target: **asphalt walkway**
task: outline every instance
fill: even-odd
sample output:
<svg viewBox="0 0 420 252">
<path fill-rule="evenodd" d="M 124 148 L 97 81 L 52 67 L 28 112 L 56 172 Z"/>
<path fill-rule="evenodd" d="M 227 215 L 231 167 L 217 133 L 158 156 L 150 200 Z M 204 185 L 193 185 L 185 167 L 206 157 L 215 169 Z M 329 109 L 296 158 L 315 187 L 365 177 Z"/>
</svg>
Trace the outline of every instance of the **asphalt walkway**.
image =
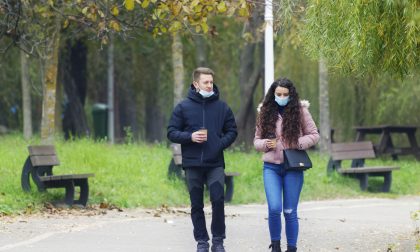
<svg viewBox="0 0 420 252">
<path fill-rule="evenodd" d="M 189 216 L 189 208 L 161 208 L 160 209 L 108 210 L 77 210 L 57 211 L 53 209 L 48 213 L 14 217 L 0 217 L 0 251 L 20 252 L 73 251 L 105 252 L 110 251 L 127 251 L 160 252 L 164 251 L 181 252 L 195 252 L 195 244 L 192 234 L 192 226 Z M 412 212 L 420 209 L 420 197 L 406 197 L 397 199 L 360 199 L 302 202 L 300 206 L 300 232 L 298 246 L 298 251 L 336 251 L 343 252 L 352 251 L 375 252 L 379 251 L 408 252 L 415 251 L 415 244 L 420 235 L 418 229 L 420 224 L 411 217 Z M 226 205 L 227 238 L 225 243 L 227 252 L 268 251 L 269 239 L 267 223 L 267 205 Z M 211 215 L 207 214 L 208 225 Z M 210 212 L 208 205 L 205 211 Z"/>
</svg>

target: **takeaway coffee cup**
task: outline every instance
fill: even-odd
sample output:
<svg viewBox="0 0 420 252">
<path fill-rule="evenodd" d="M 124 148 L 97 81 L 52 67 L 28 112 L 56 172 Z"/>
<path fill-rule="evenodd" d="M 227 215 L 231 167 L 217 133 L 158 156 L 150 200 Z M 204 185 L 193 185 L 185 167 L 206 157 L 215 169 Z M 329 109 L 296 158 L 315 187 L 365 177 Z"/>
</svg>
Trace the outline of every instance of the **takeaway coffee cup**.
<svg viewBox="0 0 420 252">
<path fill-rule="evenodd" d="M 273 147 L 273 149 L 276 148 L 277 143 L 277 139 L 275 138 L 271 138 L 273 139 L 270 139 L 274 145 L 276 147 Z"/>
<path fill-rule="evenodd" d="M 198 130 L 200 133 L 204 133 L 205 135 L 205 141 L 207 141 L 207 129 L 205 128 L 201 128 Z"/>
</svg>

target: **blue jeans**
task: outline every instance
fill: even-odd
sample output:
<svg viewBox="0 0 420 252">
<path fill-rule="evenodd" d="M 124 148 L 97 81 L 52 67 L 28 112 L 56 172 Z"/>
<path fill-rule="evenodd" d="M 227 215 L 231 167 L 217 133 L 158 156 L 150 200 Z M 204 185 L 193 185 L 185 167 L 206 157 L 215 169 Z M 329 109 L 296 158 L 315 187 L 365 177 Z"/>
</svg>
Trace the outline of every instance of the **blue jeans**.
<svg viewBox="0 0 420 252">
<path fill-rule="evenodd" d="M 302 187 L 303 186 L 304 176 L 302 171 L 291 171 L 285 172 L 283 164 L 275 164 L 264 162 L 263 172 L 265 192 L 268 204 L 268 211 L 269 217 L 268 217 L 270 236 L 272 241 L 276 241 L 280 240 L 281 234 L 281 214 L 283 209 L 285 222 L 285 228 L 287 240 L 287 245 L 296 247 L 299 227 L 297 212 L 297 208 Z"/>
</svg>

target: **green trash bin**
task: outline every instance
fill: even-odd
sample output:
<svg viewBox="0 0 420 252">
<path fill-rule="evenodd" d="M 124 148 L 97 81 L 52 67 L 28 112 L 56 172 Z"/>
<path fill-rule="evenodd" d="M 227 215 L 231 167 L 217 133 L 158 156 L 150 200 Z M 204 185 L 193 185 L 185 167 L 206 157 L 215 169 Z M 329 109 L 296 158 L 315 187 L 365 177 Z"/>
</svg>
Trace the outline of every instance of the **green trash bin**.
<svg viewBox="0 0 420 252">
<path fill-rule="evenodd" d="M 94 128 L 94 135 L 95 139 L 104 139 L 107 137 L 107 133 L 108 131 L 107 126 L 108 108 L 106 104 L 102 103 L 95 103 L 92 108 L 92 112 Z"/>
</svg>

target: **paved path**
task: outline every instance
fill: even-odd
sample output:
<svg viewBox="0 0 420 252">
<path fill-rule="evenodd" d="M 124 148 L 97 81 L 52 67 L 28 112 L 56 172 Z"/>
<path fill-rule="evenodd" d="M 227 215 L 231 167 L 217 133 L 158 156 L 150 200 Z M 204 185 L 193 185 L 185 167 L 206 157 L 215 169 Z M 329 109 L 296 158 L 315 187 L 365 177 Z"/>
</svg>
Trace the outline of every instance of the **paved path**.
<svg viewBox="0 0 420 252">
<path fill-rule="evenodd" d="M 181 252 L 194 252 L 195 243 L 192 237 L 192 228 L 187 209 L 166 209 L 152 210 L 136 209 L 120 212 L 116 210 L 108 211 L 93 210 L 89 211 L 74 210 L 57 214 L 45 214 L 10 218 L 6 217 L 0 218 L 0 251 L 20 252 L 69 251 L 87 251 L 91 252 L 126 251 L 160 252 L 164 251 Z M 410 217 L 410 213 L 420 209 L 420 197 L 406 197 L 397 199 L 362 199 L 304 202 L 300 204 L 300 222 L 299 251 L 309 251 L 320 252 L 325 251 L 354 252 L 399 251 L 408 252 L 415 251 L 415 239 L 414 232 L 420 224 Z M 227 238 L 225 242 L 227 252 L 253 251 L 258 252 L 268 251 L 269 237 L 266 218 L 267 214 L 266 205 L 254 205 L 226 206 Z M 209 214 L 207 220 L 211 220 Z"/>
</svg>

